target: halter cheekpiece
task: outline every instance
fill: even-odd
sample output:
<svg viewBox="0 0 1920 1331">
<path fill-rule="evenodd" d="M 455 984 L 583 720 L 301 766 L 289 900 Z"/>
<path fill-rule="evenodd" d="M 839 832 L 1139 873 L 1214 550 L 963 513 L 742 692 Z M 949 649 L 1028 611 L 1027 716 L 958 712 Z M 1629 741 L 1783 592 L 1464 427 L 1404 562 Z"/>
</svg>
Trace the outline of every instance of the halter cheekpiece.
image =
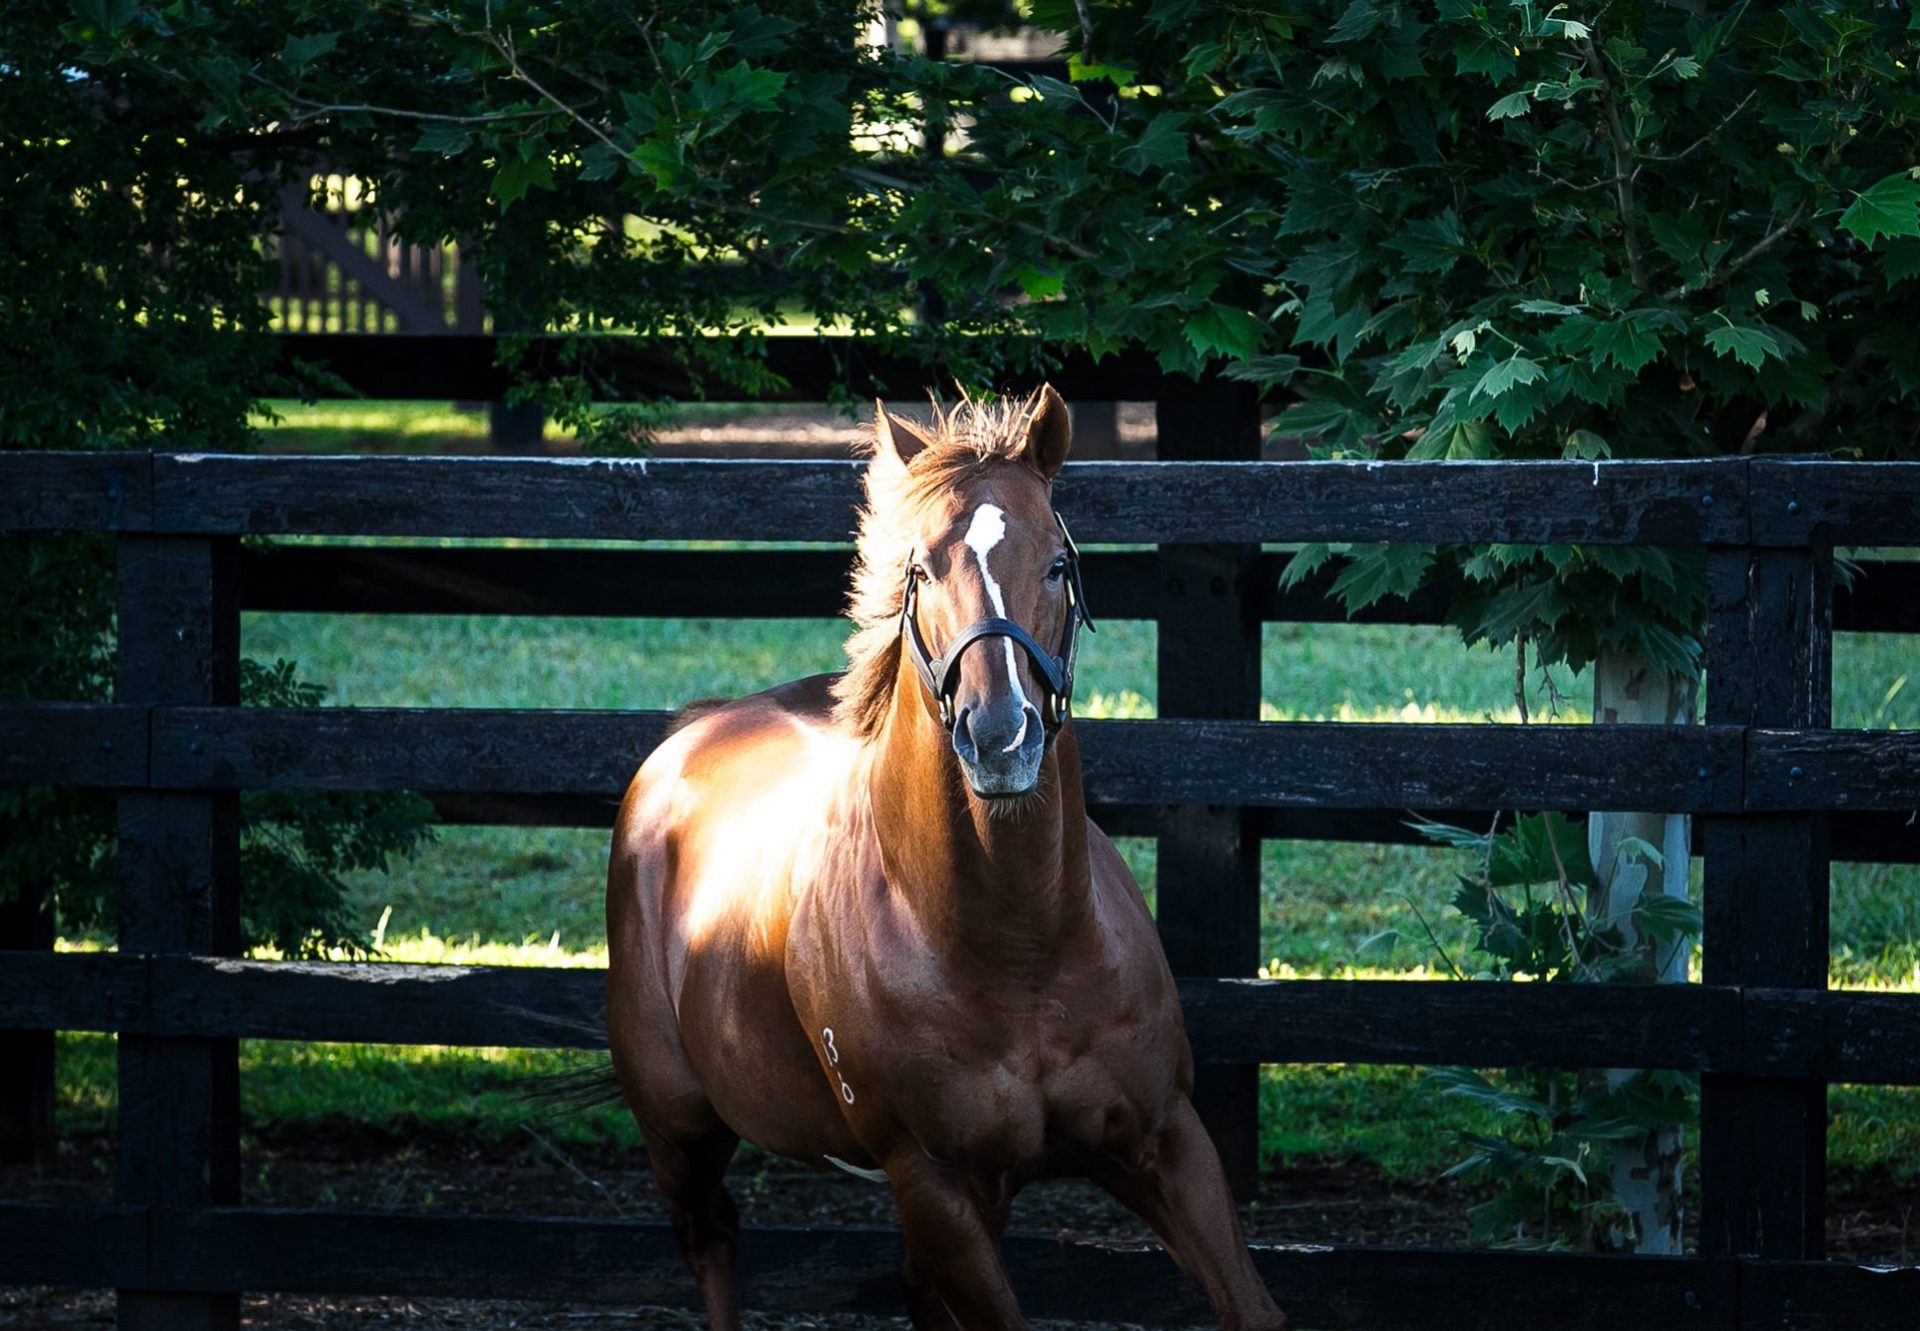
<svg viewBox="0 0 1920 1331">
<path fill-rule="evenodd" d="M 994 617 L 979 619 L 966 626 L 948 643 L 944 656 L 934 657 L 920 632 L 916 617 L 918 579 L 911 555 L 906 564 L 901 629 L 910 656 L 927 688 L 937 702 L 943 726 L 953 727 L 953 689 L 962 656 L 971 644 L 988 637 L 1005 637 L 1022 647 L 1046 683 L 1044 723 L 1050 733 L 1069 719 L 1078 629 L 1083 622 L 1090 633 L 1097 630 L 1087 610 L 1078 551 L 1060 514 L 1053 512 L 1066 550 L 1066 585 L 1069 611 L 1057 652 L 1047 652 L 1025 628 L 1009 619 Z"/>
</svg>

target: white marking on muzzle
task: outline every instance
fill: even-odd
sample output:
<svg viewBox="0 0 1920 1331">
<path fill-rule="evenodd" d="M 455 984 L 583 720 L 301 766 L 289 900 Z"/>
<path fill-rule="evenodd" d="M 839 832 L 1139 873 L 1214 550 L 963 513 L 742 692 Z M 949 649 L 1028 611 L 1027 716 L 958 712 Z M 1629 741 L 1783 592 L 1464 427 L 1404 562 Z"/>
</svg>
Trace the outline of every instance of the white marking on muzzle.
<svg viewBox="0 0 1920 1331">
<path fill-rule="evenodd" d="M 983 503 L 975 511 L 964 541 L 975 553 L 989 597 L 997 618 L 1008 618 L 1002 591 L 988 565 L 988 554 L 1005 537 L 1006 529 L 1003 510 L 991 503 Z M 1021 717 L 1021 726 L 1014 738 L 1002 751 L 1015 752 L 1023 742 L 1028 725 L 1029 706 L 1019 678 L 1014 642 L 1008 638 L 1002 638 L 1008 676 Z"/>
</svg>

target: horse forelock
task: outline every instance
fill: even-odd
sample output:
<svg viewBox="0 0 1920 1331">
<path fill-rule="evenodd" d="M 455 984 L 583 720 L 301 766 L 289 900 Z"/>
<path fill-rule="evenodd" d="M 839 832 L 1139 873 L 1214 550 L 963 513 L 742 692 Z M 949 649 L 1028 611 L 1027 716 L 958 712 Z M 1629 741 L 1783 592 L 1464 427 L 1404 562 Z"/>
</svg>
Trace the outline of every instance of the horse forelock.
<svg viewBox="0 0 1920 1331">
<path fill-rule="evenodd" d="M 967 399 L 949 409 L 935 403 L 928 444 L 905 467 L 869 465 L 865 478 L 865 501 L 859 516 L 856 560 L 849 600 L 849 615 L 855 626 L 846 643 L 848 669 L 834 685 L 836 719 L 862 737 L 877 733 L 885 720 L 898 676 L 901 647 L 899 628 L 906 563 L 925 517 L 934 506 L 954 501 L 961 486 L 998 464 L 1024 465 L 1023 452 L 1039 397 L 982 404 Z M 877 423 L 863 443 L 870 455 L 877 449 Z"/>
</svg>

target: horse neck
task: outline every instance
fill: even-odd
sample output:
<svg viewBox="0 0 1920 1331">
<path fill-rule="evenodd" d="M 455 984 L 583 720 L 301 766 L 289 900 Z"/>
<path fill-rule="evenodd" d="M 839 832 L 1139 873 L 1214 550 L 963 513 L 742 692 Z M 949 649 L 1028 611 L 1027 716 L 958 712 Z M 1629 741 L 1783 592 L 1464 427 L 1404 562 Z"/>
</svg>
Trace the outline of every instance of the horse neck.
<svg viewBox="0 0 1920 1331">
<path fill-rule="evenodd" d="M 1049 743 L 1036 794 L 1001 812 L 968 793 L 948 736 L 925 706 L 919 678 L 904 664 L 887 721 L 875 739 L 867 774 L 875 829 L 890 886 L 903 896 L 921 926 L 942 950 L 1001 969 L 1026 962 L 1042 970 L 1057 959 L 1063 938 L 1092 917 L 1084 800 L 1077 748 L 1069 726 Z"/>
</svg>

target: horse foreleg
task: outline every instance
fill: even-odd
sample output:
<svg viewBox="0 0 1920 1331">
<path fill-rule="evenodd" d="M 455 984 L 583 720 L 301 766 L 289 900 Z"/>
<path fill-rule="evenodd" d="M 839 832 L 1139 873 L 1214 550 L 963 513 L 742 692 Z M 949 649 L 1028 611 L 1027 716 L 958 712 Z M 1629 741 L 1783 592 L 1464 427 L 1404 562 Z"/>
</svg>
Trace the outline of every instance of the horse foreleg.
<svg viewBox="0 0 1920 1331">
<path fill-rule="evenodd" d="M 1275 1304 L 1253 1265 L 1218 1155 L 1189 1101 L 1181 1096 L 1139 1169 L 1115 1163 L 1095 1174 L 1095 1180 L 1152 1226 L 1171 1256 L 1198 1283 L 1211 1302 L 1222 1327 L 1232 1331 L 1286 1331 L 1288 1320 Z"/>
<path fill-rule="evenodd" d="M 905 1281 L 909 1313 L 914 1331 L 1023 1331 L 1028 1326 L 1016 1303 L 998 1244 L 1005 1221 L 1004 1207 L 988 1206 L 961 1175 L 918 1153 L 888 1162 L 887 1173 L 898 1206 L 905 1249 Z"/>
<path fill-rule="evenodd" d="M 739 1321 L 732 1280 L 738 1217 L 737 1206 L 724 1185 L 724 1173 L 739 1141 L 731 1132 L 719 1132 L 691 1143 L 677 1143 L 648 1134 L 647 1147 L 654 1176 L 669 1208 L 673 1230 L 702 1294 L 711 1331 L 738 1331 Z"/>
</svg>

